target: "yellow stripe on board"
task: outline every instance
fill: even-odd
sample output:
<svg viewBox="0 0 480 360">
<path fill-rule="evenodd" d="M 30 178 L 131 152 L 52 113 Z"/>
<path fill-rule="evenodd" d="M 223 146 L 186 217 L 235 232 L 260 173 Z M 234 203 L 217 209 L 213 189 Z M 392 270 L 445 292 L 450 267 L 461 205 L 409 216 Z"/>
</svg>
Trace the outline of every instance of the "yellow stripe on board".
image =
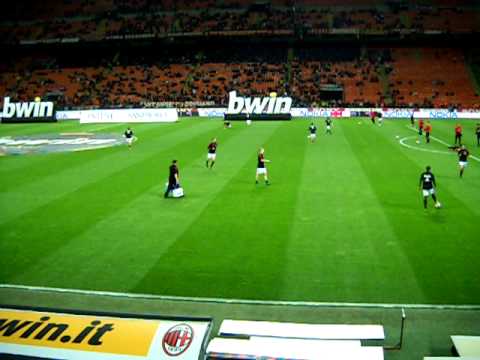
<svg viewBox="0 0 480 360">
<path fill-rule="evenodd" d="M 114 318 L 95 316 L 71 315 L 41 312 L 0 309 L 0 343 L 41 346 L 45 347 L 127 355 L 146 356 L 150 348 L 153 338 L 160 323 L 158 320 L 149 320 Z"/>
</svg>

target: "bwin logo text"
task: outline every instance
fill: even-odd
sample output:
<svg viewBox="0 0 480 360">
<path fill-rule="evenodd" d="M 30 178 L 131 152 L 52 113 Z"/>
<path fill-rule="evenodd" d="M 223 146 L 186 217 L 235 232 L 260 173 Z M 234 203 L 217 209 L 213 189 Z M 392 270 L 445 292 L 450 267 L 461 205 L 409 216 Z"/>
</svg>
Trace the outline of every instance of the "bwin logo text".
<svg viewBox="0 0 480 360">
<path fill-rule="evenodd" d="M 245 111 L 248 114 L 259 114 L 263 113 L 270 114 L 280 114 L 289 113 L 292 105 L 292 99 L 289 97 L 266 97 L 262 98 L 258 97 L 253 98 L 245 97 L 236 97 L 236 91 L 231 91 L 229 94 L 229 100 L 227 114 L 238 114 Z"/>
<path fill-rule="evenodd" d="M 54 102 L 41 102 L 39 98 L 32 102 L 19 102 L 15 103 L 10 101 L 10 97 L 5 97 L 4 100 L 2 118 L 22 118 L 45 117 L 52 117 L 54 109 Z"/>
</svg>

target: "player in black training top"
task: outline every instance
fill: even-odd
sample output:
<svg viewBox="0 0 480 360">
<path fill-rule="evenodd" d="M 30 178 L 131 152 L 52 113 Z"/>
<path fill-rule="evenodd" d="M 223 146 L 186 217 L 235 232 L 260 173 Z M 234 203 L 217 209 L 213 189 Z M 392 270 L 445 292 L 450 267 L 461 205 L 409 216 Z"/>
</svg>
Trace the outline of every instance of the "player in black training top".
<svg viewBox="0 0 480 360">
<path fill-rule="evenodd" d="M 325 121 L 326 129 L 326 134 L 330 134 L 331 136 L 332 132 L 332 119 L 331 121 L 330 117 L 327 117 Z"/>
<path fill-rule="evenodd" d="M 312 122 L 308 129 L 310 133 L 308 136 L 308 137 L 312 143 L 316 140 L 316 136 L 317 128 L 314 124 L 313 122 Z"/>
<path fill-rule="evenodd" d="M 459 163 L 460 171 L 459 175 L 461 179 L 463 176 L 464 170 L 468 164 L 468 157 L 470 153 L 469 152 L 463 144 L 457 151 L 458 151 Z"/>
<path fill-rule="evenodd" d="M 258 184 L 259 175 L 263 175 L 266 183 L 268 186 L 269 184 L 267 169 L 264 163 L 270 162 L 270 160 L 265 159 L 264 154 L 264 148 L 261 148 L 258 154 L 257 161 L 256 180 L 256 184 Z"/>
<path fill-rule="evenodd" d="M 124 136 L 127 142 L 129 148 L 131 148 L 132 143 L 134 138 L 134 134 L 130 127 L 129 126 L 125 132 L 124 131 Z"/>
<path fill-rule="evenodd" d="M 435 178 L 431 171 L 431 167 L 427 165 L 426 171 L 421 174 L 420 179 L 420 188 L 422 191 L 424 208 L 427 208 L 427 200 L 429 195 L 431 195 L 435 203 L 435 207 L 439 208 L 440 204 L 437 200 L 435 193 L 435 189 L 436 185 Z"/>
<path fill-rule="evenodd" d="M 210 168 L 212 168 L 215 162 L 216 158 L 216 151 L 218 144 L 216 138 L 213 138 L 207 147 L 208 149 L 206 164 L 207 169 L 209 166 L 209 161 L 210 163 Z"/>
<path fill-rule="evenodd" d="M 169 172 L 168 185 L 164 195 L 165 198 L 167 198 L 170 192 L 179 186 L 179 171 L 177 165 L 177 160 L 173 160 L 172 163 L 169 168 Z"/>
</svg>

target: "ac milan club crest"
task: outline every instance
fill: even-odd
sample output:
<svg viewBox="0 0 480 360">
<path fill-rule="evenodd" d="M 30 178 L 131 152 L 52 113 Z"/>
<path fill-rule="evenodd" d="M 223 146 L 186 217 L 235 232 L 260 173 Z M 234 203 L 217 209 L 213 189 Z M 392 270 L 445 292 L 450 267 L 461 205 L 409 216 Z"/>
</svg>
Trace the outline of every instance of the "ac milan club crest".
<svg viewBox="0 0 480 360">
<path fill-rule="evenodd" d="M 162 341 L 162 346 L 166 354 L 170 356 L 176 356 L 180 355 L 185 352 L 193 341 L 194 333 L 192 327 L 187 324 L 178 324 L 168 330 L 165 334 Z"/>
</svg>

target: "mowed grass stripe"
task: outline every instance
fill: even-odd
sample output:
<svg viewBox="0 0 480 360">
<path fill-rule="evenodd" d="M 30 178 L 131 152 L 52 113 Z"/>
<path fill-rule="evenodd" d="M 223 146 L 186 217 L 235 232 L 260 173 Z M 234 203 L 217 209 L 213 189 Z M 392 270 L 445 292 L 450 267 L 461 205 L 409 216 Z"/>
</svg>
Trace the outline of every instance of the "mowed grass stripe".
<svg viewBox="0 0 480 360">
<path fill-rule="evenodd" d="M 480 244 L 475 240 L 477 216 L 456 198 L 452 190 L 443 186 L 441 191 L 443 202 L 452 204 L 453 208 L 423 210 L 420 193 L 418 189 L 418 179 L 423 167 L 405 155 L 404 148 L 390 147 L 391 141 L 382 136 L 379 129 L 375 129 L 378 133 L 374 145 L 379 150 L 389 147 L 388 157 L 382 157 L 372 149 L 372 140 L 367 136 L 356 136 L 354 127 L 345 127 L 348 139 L 352 147 L 356 149 L 355 154 L 368 178 L 401 245 L 425 297 L 418 299 L 415 293 L 398 295 L 411 298 L 411 302 L 440 303 L 475 303 L 480 294 L 480 284 L 477 280 L 480 272 L 474 259 L 480 250 Z M 429 153 L 418 153 L 421 162 L 426 158 L 432 159 Z M 441 172 L 442 167 L 439 163 L 437 173 Z"/>
<path fill-rule="evenodd" d="M 402 133 L 402 137 L 405 136 L 416 136 L 413 131 L 405 127 L 405 122 L 399 121 L 395 121 L 387 128 L 390 133 L 389 140 L 396 148 L 400 148 L 403 153 L 414 163 L 418 165 L 422 171 L 428 165 L 432 166 L 432 170 L 436 177 L 438 194 L 439 198 L 447 209 L 451 209 L 458 206 L 462 207 L 466 206 L 472 212 L 480 216 L 480 208 L 478 205 L 478 183 L 480 180 L 480 163 L 471 158 L 470 160 L 463 179 L 459 179 L 459 173 L 458 156 L 445 145 L 434 140 L 427 144 L 423 137 L 420 144 L 415 144 L 416 137 L 408 140 L 408 143 L 416 148 L 428 150 L 430 149 L 444 151 L 448 154 L 439 154 L 431 152 L 408 149 L 398 144 L 393 133 Z M 444 121 L 436 120 L 433 125 L 436 130 L 442 129 L 447 133 L 454 124 L 449 120 Z M 452 203 L 443 201 L 443 197 L 442 193 L 444 188 L 451 189 L 457 200 Z M 445 141 L 446 137 L 441 139 Z M 469 149 L 474 148 L 469 146 Z"/>
<path fill-rule="evenodd" d="M 245 141 L 244 126 L 235 127 L 230 131 L 214 131 L 198 141 L 193 141 L 187 146 L 180 144 L 159 155 L 158 162 L 164 166 L 158 170 L 157 181 L 153 186 L 126 206 L 110 213 L 97 223 L 35 264 L 30 270 L 11 279 L 15 283 L 35 283 L 39 281 L 48 282 L 50 286 L 71 287 L 74 283 L 76 288 L 105 290 L 128 291 L 138 283 L 158 260 L 161 255 L 196 218 L 223 187 L 235 175 L 247 155 L 236 151 Z M 164 185 L 167 175 L 167 168 L 172 158 L 177 158 L 179 162 L 181 180 L 187 194 L 186 199 L 163 199 Z M 205 168 L 206 148 L 211 136 L 217 136 L 219 143 L 219 153 L 216 166 L 211 170 Z M 61 275 L 52 276 L 49 272 L 49 265 L 53 261 L 63 270 Z M 117 278 L 121 278 L 122 282 L 112 282 L 112 270 Z M 101 264 L 108 264 L 109 271 L 100 271 Z M 258 137 L 266 137 L 271 130 L 265 129 Z M 142 172 L 148 169 L 137 169 Z"/>
<path fill-rule="evenodd" d="M 287 285 L 282 299 L 295 300 L 309 299 L 314 301 L 381 302 L 393 301 L 391 295 L 398 293 L 401 288 L 408 287 L 413 293 L 419 293 L 419 288 L 412 274 L 402 253 L 398 251 L 398 246 L 396 236 L 384 214 L 375 193 L 354 154 L 356 149 L 349 146 L 344 129 L 346 127 L 354 127 L 356 137 L 367 135 L 369 130 L 367 126 L 344 120 L 337 120 L 334 124 L 333 135 L 325 135 L 323 121 L 319 123 L 320 135 L 316 143 L 308 144 L 300 184 L 301 189 L 296 209 L 294 229 L 288 250 L 289 257 L 286 265 Z M 403 278 L 398 278 L 398 266 L 406 268 Z"/>
<path fill-rule="evenodd" d="M 41 134 L 53 134 L 57 133 L 77 131 L 80 125 L 77 121 L 67 121 L 69 122 L 34 124 L 8 124 L 0 125 L 0 137 L 33 136 L 37 136 Z M 43 163 L 43 154 L 27 154 L 29 155 L 15 156 L 6 156 L 0 157 L 0 177 L 10 176 L 18 169 L 33 167 L 36 163 Z"/>
<path fill-rule="evenodd" d="M 213 122 L 201 122 L 193 129 L 188 121 L 185 125 L 173 124 L 168 128 L 159 127 L 145 128 L 145 134 L 140 134 L 141 138 L 132 150 L 128 150 L 126 146 L 85 152 L 47 156 L 41 157 L 46 168 L 54 168 L 48 175 L 38 178 L 27 169 L 23 176 L 29 179 L 28 183 L 15 187 L 15 180 L 20 176 L 18 171 L 10 177 L 2 178 L 0 193 L 1 198 L 0 209 L 3 215 L 0 219 L 0 224 L 4 224 L 27 212 L 46 205 L 46 204 L 93 182 L 110 177 L 125 168 L 131 166 L 182 142 L 186 142 L 188 148 L 188 140 L 202 131 L 207 132 L 219 126 Z M 62 159 L 63 161 L 53 161 L 53 159 Z"/>
<path fill-rule="evenodd" d="M 151 143 L 155 150 L 142 155 L 138 152 L 126 150 L 123 156 L 126 160 L 131 157 L 137 161 L 130 161 L 102 164 L 110 169 L 108 176 L 94 177 L 85 183 L 81 177 L 72 179 L 78 181 L 78 186 L 73 190 L 46 200 L 44 195 L 40 198 L 45 204 L 34 208 L 30 211 L 25 212 L 0 226 L 0 253 L 16 254 L 10 259 L 12 263 L 5 263 L 0 272 L 0 278 L 8 279 L 31 266 L 43 256 L 47 255 L 110 214 L 127 205 L 158 182 L 158 174 L 157 170 L 159 156 L 171 146 L 187 149 L 194 143 L 204 143 L 205 136 L 209 136 L 216 132 L 219 124 L 209 123 L 205 128 L 205 123 L 200 123 L 196 131 L 185 131 L 183 136 L 172 136 L 161 144 Z"/>
<path fill-rule="evenodd" d="M 0 191 L 7 192 L 30 183 L 36 184 L 48 177 L 57 181 L 61 173 L 68 173 L 69 170 L 79 167 L 85 168 L 90 170 L 95 169 L 96 163 L 101 162 L 108 157 L 115 161 L 112 157 L 123 153 L 126 149 L 126 145 L 102 149 L 91 150 L 87 150 L 80 152 L 72 152 L 15 156 L 8 156 L 2 159 L 1 174 L 6 176 L 4 184 Z M 186 123 L 172 125 L 160 124 L 144 124 L 135 126 L 135 132 L 140 140 L 134 144 L 137 150 L 136 154 L 142 153 L 141 149 L 148 149 L 148 147 L 141 146 L 145 141 L 148 142 L 160 136 L 167 136 L 172 133 L 179 130 L 183 131 L 190 126 L 188 122 Z M 83 125 L 77 123 L 76 127 L 70 129 L 69 132 L 95 132 L 94 128 L 99 126 Z M 45 133 L 60 133 L 64 130 L 58 128 L 57 124 L 44 124 L 45 128 Z M 116 132 L 120 135 L 126 127 L 125 125 L 115 125 Z M 105 131 L 106 134 L 111 131 Z"/>
<path fill-rule="evenodd" d="M 27 123 L 23 124 L 19 123 L 5 124 L 0 123 L 0 137 L 16 136 L 33 135 L 37 134 L 48 133 L 53 128 L 55 128 L 55 132 L 64 131 L 69 131 L 74 128 L 78 126 L 78 121 L 62 121 L 64 122 L 46 123 Z"/>
<path fill-rule="evenodd" d="M 292 129 L 302 126 L 295 122 L 272 124 L 255 123 L 245 134 L 244 142 L 237 148 L 233 150 L 242 155 L 243 165 L 235 176 L 210 203 L 197 218 L 163 255 L 156 264 L 133 291 L 177 295 L 231 298 L 264 299 L 278 299 L 283 290 L 286 247 L 289 239 L 298 190 L 298 179 L 302 166 L 305 143 L 305 137 L 297 138 L 292 136 Z M 254 182 L 258 146 L 265 146 L 267 159 L 272 159 L 269 169 L 272 185 L 267 187 L 262 181 L 258 186 Z M 258 131 L 264 132 L 267 128 L 264 136 L 258 137 Z M 274 125 L 277 129 L 272 133 Z"/>
</svg>

